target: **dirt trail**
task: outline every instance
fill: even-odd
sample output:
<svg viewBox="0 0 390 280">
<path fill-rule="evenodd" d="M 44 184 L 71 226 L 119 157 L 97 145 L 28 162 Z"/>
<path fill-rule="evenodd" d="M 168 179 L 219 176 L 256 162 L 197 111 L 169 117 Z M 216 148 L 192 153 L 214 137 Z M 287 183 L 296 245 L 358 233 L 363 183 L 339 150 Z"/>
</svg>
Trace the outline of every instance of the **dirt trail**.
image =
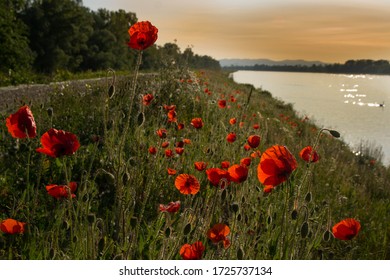
<svg viewBox="0 0 390 280">
<path fill-rule="evenodd" d="M 105 78 L 96 78 L 94 79 L 77 80 L 45 84 L 39 84 L 23 85 L 4 87 L 0 87 L 0 114 L 10 109 L 13 111 L 24 103 L 34 102 L 32 103 L 37 104 L 44 102 L 50 92 L 59 91 L 66 89 L 64 88 L 69 88 L 80 91 L 84 91 L 87 89 L 87 85 L 95 86 L 98 84 L 105 85 Z"/>
</svg>

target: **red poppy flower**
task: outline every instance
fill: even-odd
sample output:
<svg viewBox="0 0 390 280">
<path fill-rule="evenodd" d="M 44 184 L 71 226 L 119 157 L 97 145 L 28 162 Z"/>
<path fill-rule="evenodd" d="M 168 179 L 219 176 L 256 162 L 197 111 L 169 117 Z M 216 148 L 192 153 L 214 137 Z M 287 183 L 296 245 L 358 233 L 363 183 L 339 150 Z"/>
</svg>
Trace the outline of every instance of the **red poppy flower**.
<svg viewBox="0 0 390 280">
<path fill-rule="evenodd" d="M 172 110 L 176 110 L 176 105 L 163 105 L 163 107 L 167 112 L 168 110 L 168 112 Z"/>
<path fill-rule="evenodd" d="M 155 147 L 151 146 L 151 148 L 150 146 L 148 150 L 150 154 L 155 155 L 157 153 L 157 149 Z"/>
<path fill-rule="evenodd" d="M 159 207 L 159 211 L 162 212 L 174 213 L 178 211 L 179 210 L 181 205 L 180 201 L 175 201 L 177 202 L 171 202 L 166 205 L 160 204 Z"/>
<path fill-rule="evenodd" d="M 230 162 L 228 161 L 224 161 L 222 162 L 221 163 L 221 168 L 226 169 L 230 167 Z"/>
<path fill-rule="evenodd" d="M 36 135 L 36 124 L 32 112 L 28 106 L 23 106 L 15 114 L 11 114 L 6 120 L 6 125 L 8 130 L 12 137 L 22 139 L 28 137 L 33 139 Z"/>
<path fill-rule="evenodd" d="M 177 114 L 175 110 L 170 110 L 167 114 L 168 122 L 177 122 Z"/>
<path fill-rule="evenodd" d="M 163 141 L 165 142 L 161 143 L 161 147 L 163 148 L 167 148 L 168 147 L 170 143 L 167 141 Z"/>
<path fill-rule="evenodd" d="M 76 136 L 70 132 L 66 132 L 62 130 L 57 130 L 52 128 L 41 136 L 41 140 L 42 148 L 37 148 L 36 151 L 47 155 L 55 158 L 60 157 L 66 155 L 72 155 L 77 151 L 80 146 L 80 144 Z"/>
<path fill-rule="evenodd" d="M 53 184 L 46 186 L 46 189 L 49 195 L 58 199 L 61 198 L 68 198 L 70 194 L 72 198 L 75 198 L 76 197 L 74 193 L 76 191 L 77 187 L 77 183 L 75 182 L 70 182 L 68 186 L 66 185 L 57 185 Z"/>
<path fill-rule="evenodd" d="M 191 124 L 194 128 L 198 129 L 202 128 L 204 124 L 201 118 L 193 118 L 191 122 Z"/>
<path fill-rule="evenodd" d="M 245 166 L 236 164 L 229 167 L 228 171 L 230 178 L 230 180 L 236 183 L 241 183 L 245 181 L 247 179 L 248 175 L 248 168 Z"/>
<path fill-rule="evenodd" d="M 262 154 L 261 155 L 261 151 L 258 150 L 253 152 L 252 151 L 251 156 L 253 158 L 260 158 Z"/>
<path fill-rule="evenodd" d="M 210 168 L 206 170 L 206 172 L 209 182 L 214 186 L 221 186 L 221 188 L 224 188 L 229 184 L 230 180 L 230 176 L 228 171 L 222 169 L 216 168 Z"/>
<path fill-rule="evenodd" d="M 184 153 L 184 148 L 178 147 L 176 147 L 175 150 L 176 154 L 181 155 Z"/>
<path fill-rule="evenodd" d="M 294 157 L 285 146 L 276 145 L 267 149 L 262 155 L 258 167 L 257 172 L 258 178 L 261 183 L 265 185 L 269 185 L 276 186 L 287 180 L 290 174 L 296 169 L 297 165 L 296 159 Z"/>
<path fill-rule="evenodd" d="M 229 121 L 230 124 L 232 125 L 236 124 L 237 120 L 236 118 L 231 118 Z"/>
<path fill-rule="evenodd" d="M 249 157 L 245 157 L 247 158 L 244 158 L 240 160 L 240 164 L 244 165 L 248 167 L 250 166 L 252 159 Z"/>
<path fill-rule="evenodd" d="M 176 179 L 175 181 L 175 185 L 178 190 L 183 194 L 194 194 L 198 193 L 200 189 L 200 185 L 199 182 L 195 176 L 187 174 L 180 174 Z"/>
<path fill-rule="evenodd" d="M 191 144 L 191 140 L 186 138 L 182 140 L 184 141 L 183 142 L 187 145 Z"/>
<path fill-rule="evenodd" d="M 5 233 L 8 234 L 19 234 L 24 232 L 26 223 L 17 221 L 17 220 L 12 219 L 8 218 L 10 219 L 3 220 L 0 225 L 0 230 Z"/>
<path fill-rule="evenodd" d="M 236 134 L 232 132 L 233 133 L 229 133 L 226 138 L 226 140 L 230 143 L 232 143 L 236 141 Z"/>
<path fill-rule="evenodd" d="M 145 106 L 149 106 L 151 103 L 151 102 L 154 98 L 155 97 L 151 94 L 147 94 L 143 96 L 143 103 Z"/>
<path fill-rule="evenodd" d="M 194 165 L 196 170 L 201 171 L 205 170 L 207 166 L 207 164 L 208 163 L 204 162 L 200 161 L 202 162 L 195 162 Z"/>
<path fill-rule="evenodd" d="M 252 135 L 248 137 L 247 141 L 248 143 L 251 148 L 256 148 L 258 147 L 260 143 L 260 138 L 261 140 L 260 136 L 256 135 Z"/>
<path fill-rule="evenodd" d="M 156 132 L 158 136 L 162 139 L 167 137 L 167 130 L 165 129 L 158 129 L 157 132 Z"/>
<path fill-rule="evenodd" d="M 130 40 L 127 45 L 131 48 L 138 50 L 144 50 L 154 44 L 157 39 L 158 35 L 157 36 L 158 31 L 159 30 L 148 21 L 141 21 L 143 22 L 138 22 L 129 28 L 128 32 L 130 36 Z"/>
<path fill-rule="evenodd" d="M 221 108 L 225 108 L 226 106 L 226 100 L 218 100 L 218 106 Z"/>
<path fill-rule="evenodd" d="M 221 241 L 222 241 L 225 248 L 228 248 L 230 244 L 230 240 L 227 238 L 227 234 L 228 236 L 230 232 L 230 228 L 226 225 L 221 223 L 217 224 L 215 224 L 212 228 L 208 230 L 207 235 L 210 240 L 214 243 L 218 243 Z"/>
<path fill-rule="evenodd" d="M 165 156 L 168 158 L 175 156 L 174 155 L 172 150 L 170 149 L 166 149 L 165 152 Z"/>
<path fill-rule="evenodd" d="M 352 218 L 348 218 L 346 219 L 341 221 L 335 225 L 333 226 L 332 231 L 335 238 L 342 240 L 350 240 L 356 236 L 359 232 L 361 227 L 360 222 Z"/>
<path fill-rule="evenodd" d="M 260 128 L 260 125 L 258 124 L 254 124 L 253 127 L 253 129 L 257 129 L 256 130 Z"/>
<path fill-rule="evenodd" d="M 180 252 L 181 257 L 185 260 L 198 260 L 202 259 L 203 251 L 204 253 L 205 248 L 201 241 L 198 241 L 192 244 L 185 244 L 181 247 Z"/>
<path fill-rule="evenodd" d="M 311 146 L 306 146 L 308 147 L 304 147 L 300 152 L 299 155 L 304 161 L 309 162 L 315 163 L 316 162 L 319 160 L 319 156 L 316 151 L 315 152 Z"/>
<path fill-rule="evenodd" d="M 171 168 L 167 168 L 168 175 L 176 175 L 177 171 L 176 170 Z"/>
<path fill-rule="evenodd" d="M 177 130 L 181 130 L 184 129 L 184 124 L 182 123 L 178 123 L 177 126 Z"/>
</svg>

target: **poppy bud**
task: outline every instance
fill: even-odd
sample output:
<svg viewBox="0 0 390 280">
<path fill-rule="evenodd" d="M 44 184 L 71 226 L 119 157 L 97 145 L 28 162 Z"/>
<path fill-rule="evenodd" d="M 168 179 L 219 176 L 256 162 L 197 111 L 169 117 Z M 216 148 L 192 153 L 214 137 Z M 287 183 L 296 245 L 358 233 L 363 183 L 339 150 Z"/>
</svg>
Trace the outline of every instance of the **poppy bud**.
<svg viewBox="0 0 390 280">
<path fill-rule="evenodd" d="M 108 91 L 108 95 L 111 100 L 113 96 L 114 96 L 115 92 L 115 86 L 113 84 L 109 87 Z"/>
<path fill-rule="evenodd" d="M 294 209 L 291 214 L 291 218 L 294 220 L 296 220 L 298 216 L 298 211 L 295 209 Z"/>
<path fill-rule="evenodd" d="M 231 204 L 231 208 L 235 214 L 236 213 L 237 213 L 239 209 L 239 207 L 238 203 L 235 202 Z"/>
<path fill-rule="evenodd" d="M 189 222 L 185 227 L 183 231 L 184 236 L 185 235 L 188 235 L 191 231 L 191 225 Z"/>
<path fill-rule="evenodd" d="M 53 116 L 53 109 L 54 108 L 50 107 L 47 109 L 47 113 L 50 118 Z"/>
<path fill-rule="evenodd" d="M 330 134 L 334 137 L 336 138 L 340 138 L 340 136 L 341 136 L 339 132 L 334 130 L 329 130 Z"/>
<path fill-rule="evenodd" d="M 308 235 L 309 231 L 309 227 L 308 222 L 305 221 L 302 225 L 300 231 L 301 236 L 302 238 L 306 238 Z"/>
</svg>

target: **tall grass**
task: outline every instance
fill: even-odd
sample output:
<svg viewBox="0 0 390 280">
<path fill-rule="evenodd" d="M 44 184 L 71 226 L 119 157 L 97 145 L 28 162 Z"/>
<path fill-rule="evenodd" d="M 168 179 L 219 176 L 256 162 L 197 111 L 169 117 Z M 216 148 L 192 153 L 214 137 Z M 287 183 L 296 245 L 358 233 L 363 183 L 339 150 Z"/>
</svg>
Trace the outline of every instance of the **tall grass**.
<svg viewBox="0 0 390 280">
<path fill-rule="evenodd" d="M 32 102 L 31 106 L 40 135 L 52 127 L 72 132 L 78 136 L 81 146 L 73 156 L 53 159 L 34 151 L 40 146 L 39 137 L 28 140 L 12 139 L 5 125 L 5 118 L 19 108 L 16 104 L 1 114 L 0 137 L 0 219 L 13 218 L 27 223 L 25 234 L 15 235 L 0 234 L 0 259 L 180 259 L 179 250 L 183 244 L 202 241 L 205 246 L 203 259 L 386 259 L 390 258 L 388 236 L 390 228 L 389 171 L 366 149 L 357 156 L 341 141 L 333 137 L 328 130 L 321 130 L 310 121 L 296 115 L 291 105 L 272 98 L 270 93 L 245 85 L 237 85 L 223 72 L 202 71 L 196 72 L 172 64 L 167 66 L 158 73 L 137 77 L 114 77 L 113 70 L 108 73 L 106 86 L 92 87 L 85 93 L 65 88 L 52 93 L 43 104 Z M 298 162 L 298 167 L 287 180 L 267 195 L 257 177 L 258 157 L 250 156 L 258 150 L 260 154 L 274 144 L 286 145 Z M 198 171 L 193 167 L 196 161 L 208 162 L 207 168 L 220 167 L 223 160 L 237 165 L 245 157 L 251 158 L 248 179 L 239 184 L 232 182 L 224 188 L 211 186 L 204 171 Z M 332 225 L 349 216 L 361 221 L 362 229 L 352 241 L 336 240 L 332 234 Z M 192 174 L 199 180 L 202 189 L 195 195 L 183 195 L 174 187 L 175 178 L 181 173 Z M 65 184 L 70 181 L 78 182 L 76 198 L 58 200 L 48 195 L 44 186 L 51 184 Z M 231 246 L 226 248 L 207 239 L 207 232 L 216 222 L 229 225 Z M 309 145 L 315 146 L 320 158 L 319 162 L 308 164 L 299 158 L 300 149 Z M 176 105 L 178 123 L 184 124 L 184 129 L 178 129 L 176 122 L 169 122 L 163 105 Z M 172 201 L 181 201 L 181 209 L 176 213 L 159 212 L 159 204 L 167 204 Z M 248 135 L 261 135 L 261 145 L 256 149 L 244 150 Z M 189 138 L 182 155 L 175 154 L 175 144 Z M 192 118 L 201 117 L 205 124 L 200 130 L 190 126 Z M 142 96 L 151 93 L 154 97 L 150 105 L 143 105 Z M 229 132 L 236 132 L 237 140 L 232 143 L 225 140 Z M 161 128 L 167 129 L 167 138 L 161 139 L 155 132 Z M 227 100 L 227 108 L 220 108 L 217 104 L 220 99 Z M 157 147 L 157 153 L 153 155 L 148 152 L 149 147 Z M 177 175 L 168 175 L 167 168 L 176 169 Z M 174 155 L 170 157 L 165 156 L 165 149 L 172 150 Z M 162 142 L 170 142 L 167 148 L 161 148 Z M 228 122 L 235 117 L 238 123 L 232 125 Z"/>
</svg>

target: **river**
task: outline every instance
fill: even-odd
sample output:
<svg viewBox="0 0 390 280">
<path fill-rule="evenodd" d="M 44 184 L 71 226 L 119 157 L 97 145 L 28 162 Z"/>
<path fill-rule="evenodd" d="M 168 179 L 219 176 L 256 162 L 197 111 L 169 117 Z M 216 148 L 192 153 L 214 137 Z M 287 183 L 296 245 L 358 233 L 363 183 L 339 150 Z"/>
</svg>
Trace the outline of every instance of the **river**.
<svg viewBox="0 0 390 280">
<path fill-rule="evenodd" d="M 270 92 L 273 97 L 292 104 L 294 108 L 300 115 L 309 117 L 318 126 L 336 130 L 340 132 L 344 141 L 354 150 L 363 145 L 382 150 L 383 157 L 382 162 L 386 165 L 390 165 L 390 76 L 310 73 L 280 72 L 254 71 L 238 71 L 232 74 L 235 82 L 251 84 L 257 88 L 261 88 Z"/>
</svg>

